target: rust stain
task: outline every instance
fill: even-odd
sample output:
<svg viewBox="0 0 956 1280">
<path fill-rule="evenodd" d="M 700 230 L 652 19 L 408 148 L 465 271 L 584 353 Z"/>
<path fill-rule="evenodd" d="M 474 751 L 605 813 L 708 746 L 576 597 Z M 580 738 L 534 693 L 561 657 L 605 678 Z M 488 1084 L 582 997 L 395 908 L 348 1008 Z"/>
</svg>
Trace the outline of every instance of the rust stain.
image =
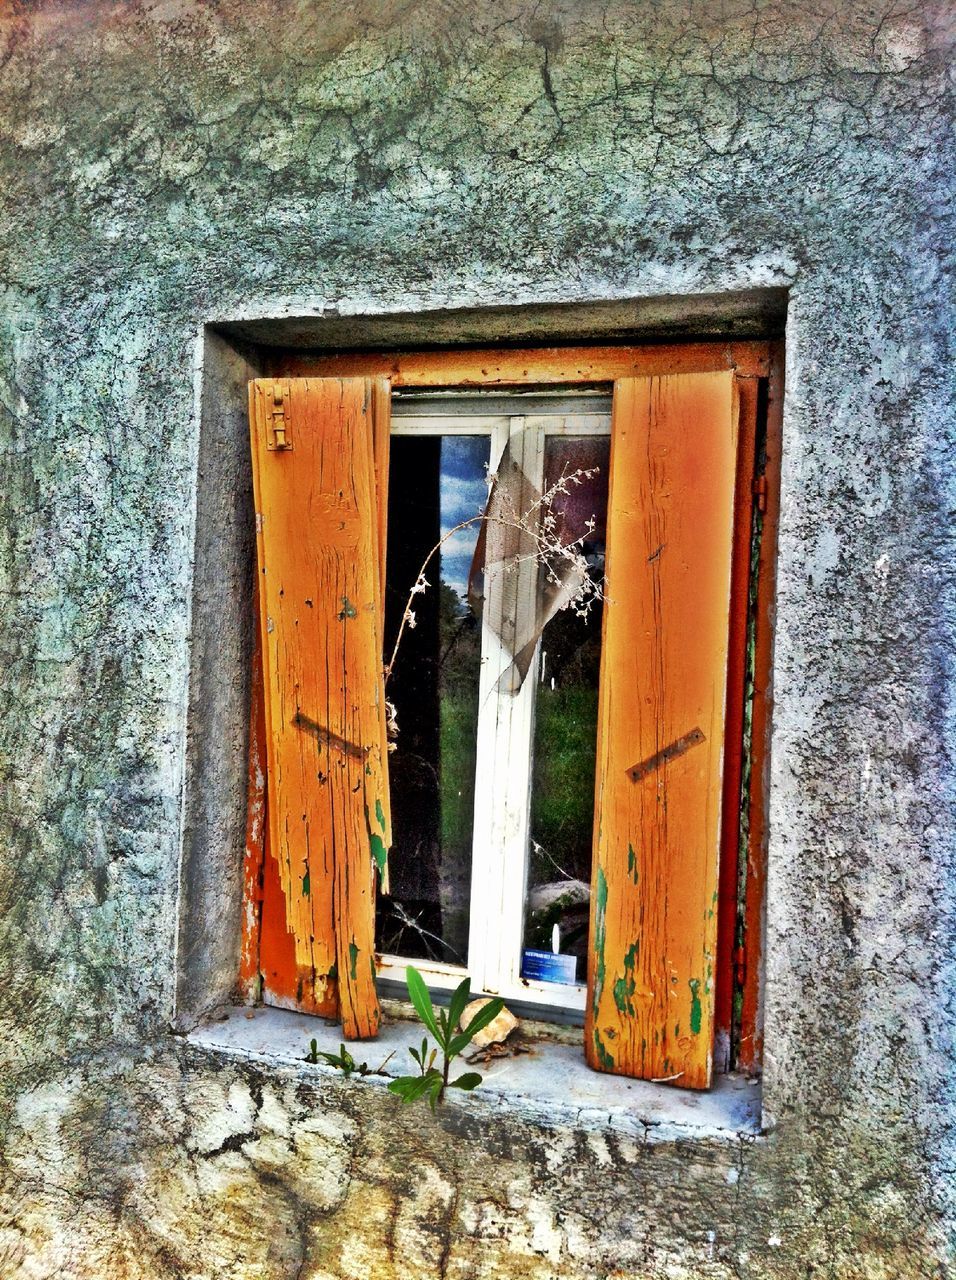
<svg viewBox="0 0 956 1280">
<path fill-rule="evenodd" d="M 699 727 L 695 728 L 650 757 L 629 769 L 627 773 L 633 782 L 638 782 L 665 763 L 685 753 L 693 747 L 705 741 L 705 736 Z"/>
</svg>

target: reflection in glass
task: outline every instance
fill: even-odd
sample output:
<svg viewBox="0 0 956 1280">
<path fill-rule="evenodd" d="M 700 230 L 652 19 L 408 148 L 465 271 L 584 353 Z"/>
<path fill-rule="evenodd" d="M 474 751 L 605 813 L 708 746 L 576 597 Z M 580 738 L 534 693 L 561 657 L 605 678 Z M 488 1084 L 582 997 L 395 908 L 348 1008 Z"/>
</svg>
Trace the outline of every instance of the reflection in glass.
<svg viewBox="0 0 956 1280">
<path fill-rule="evenodd" d="M 522 975 L 555 981 L 585 982 L 591 873 L 598 690 L 602 622 L 599 604 L 581 619 L 572 608 L 562 610 L 548 624 L 541 639 L 539 677 L 536 691 L 529 848 Z M 567 543 L 581 537 L 590 572 L 598 581 L 603 580 L 610 442 L 608 436 L 573 437 L 550 436 L 545 447 L 545 490 L 565 475 L 591 470 L 594 474 L 557 495 L 552 508 L 561 542 Z M 549 962 L 546 955 L 528 956 L 529 951 L 575 958 Z"/>
<path fill-rule="evenodd" d="M 391 893 L 379 896 L 377 911 L 377 949 L 406 957 L 467 964 L 480 650 L 480 627 L 467 601 L 468 578 L 480 526 L 476 522 L 448 539 L 425 571 L 430 586 L 412 599 L 415 627 L 406 627 L 386 693 L 395 708 L 398 727 L 397 748 L 388 758 L 394 841 L 389 857 Z M 390 461 L 385 631 L 385 654 L 390 654 L 410 594 L 426 556 L 445 533 L 483 510 L 487 499 L 488 436 L 392 436 Z"/>
</svg>

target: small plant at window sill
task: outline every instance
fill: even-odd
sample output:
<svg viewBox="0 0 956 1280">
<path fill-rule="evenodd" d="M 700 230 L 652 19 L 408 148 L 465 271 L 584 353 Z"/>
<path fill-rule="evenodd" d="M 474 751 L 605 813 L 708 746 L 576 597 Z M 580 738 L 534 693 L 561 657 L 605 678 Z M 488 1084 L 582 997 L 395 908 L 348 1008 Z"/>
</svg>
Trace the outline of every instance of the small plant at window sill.
<svg viewBox="0 0 956 1280">
<path fill-rule="evenodd" d="M 399 1077 L 389 1083 L 388 1088 L 407 1103 L 427 1096 L 433 1111 L 444 1098 L 446 1089 L 453 1088 L 471 1091 L 481 1083 L 483 1077 L 478 1072 L 466 1072 L 454 1079 L 450 1079 L 451 1063 L 463 1054 L 477 1034 L 492 1022 L 502 1011 L 505 1003 L 499 998 L 492 999 L 480 1008 L 466 1028 L 458 1030 L 458 1025 L 470 1000 L 470 979 L 466 978 L 453 993 L 448 1009 L 434 1009 L 425 982 L 417 970 L 410 966 L 406 972 L 409 997 L 424 1026 L 437 1042 L 437 1047 L 431 1048 L 425 1036 L 420 1048 L 410 1047 L 408 1052 L 419 1067 L 419 1075 Z M 365 1062 L 358 1063 L 342 1042 L 338 1053 L 319 1051 L 317 1040 L 313 1038 L 304 1060 L 314 1065 L 322 1063 L 337 1069 L 347 1078 L 354 1074 L 362 1076 L 383 1074 L 384 1068 L 393 1055 L 389 1054 L 378 1069 L 372 1071 Z M 441 1067 L 435 1066 L 441 1052 Z"/>
<path fill-rule="evenodd" d="M 430 1050 L 427 1036 L 422 1042 L 421 1049 L 412 1048 L 408 1051 L 420 1069 L 418 1075 L 400 1077 L 389 1083 L 388 1088 L 406 1103 L 427 1097 L 433 1111 L 443 1101 L 447 1088 L 454 1088 L 471 1091 L 481 1083 L 482 1077 L 478 1072 L 466 1072 L 454 1079 L 450 1079 L 451 1063 L 463 1053 L 477 1034 L 497 1017 L 504 1005 L 500 998 L 492 999 L 478 1011 L 465 1029 L 456 1030 L 470 998 L 470 980 L 466 978 L 454 992 L 447 1010 L 440 1007 L 436 1014 L 422 976 L 410 965 L 406 974 L 409 997 L 420 1019 L 438 1045 Z M 441 1053 L 441 1068 L 435 1065 Z"/>
<path fill-rule="evenodd" d="M 343 1042 L 340 1046 L 340 1052 L 335 1054 L 318 1050 L 317 1040 L 313 1038 L 310 1043 L 310 1050 L 303 1060 L 314 1065 L 321 1063 L 334 1067 L 342 1072 L 346 1078 L 354 1074 L 361 1076 L 383 1074 L 385 1067 L 393 1054 L 389 1054 L 378 1069 L 371 1070 L 366 1063 L 357 1063 Z"/>
</svg>

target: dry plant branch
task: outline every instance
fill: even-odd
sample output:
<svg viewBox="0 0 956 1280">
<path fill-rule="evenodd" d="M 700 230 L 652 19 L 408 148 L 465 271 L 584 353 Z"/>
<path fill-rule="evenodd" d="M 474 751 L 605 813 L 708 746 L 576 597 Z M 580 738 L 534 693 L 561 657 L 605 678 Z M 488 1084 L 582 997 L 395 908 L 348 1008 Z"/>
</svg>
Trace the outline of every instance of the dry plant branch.
<svg viewBox="0 0 956 1280">
<path fill-rule="evenodd" d="M 492 524 L 512 529 L 530 539 L 533 549 L 527 553 L 514 555 L 509 562 L 514 568 L 524 560 L 534 560 L 543 567 L 548 580 L 554 587 L 565 587 L 569 581 L 574 584 L 568 591 L 568 597 L 562 608 L 572 607 L 579 616 L 586 617 L 593 603 L 604 598 L 602 584 L 591 576 L 582 547 L 596 523 L 592 516 L 586 523 L 585 533 L 567 543 L 561 542 L 557 517 L 552 510 L 556 497 L 570 492 L 570 484 L 578 485 L 597 474 L 599 468 L 589 468 L 563 474 L 522 514 L 513 507 L 502 516 L 491 516 L 487 510 L 458 523 L 441 536 L 425 557 L 408 596 L 391 654 L 384 671 L 386 684 L 391 676 L 405 629 L 415 627 L 414 598 L 432 586 L 426 577 L 428 566 L 444 544 L 458 533 L 476 524 Z M 510 494 L 504 493 L 502 502 L 511 504 Z M 564 566 L 564 576 L 557 570 Z"/>
</svg>

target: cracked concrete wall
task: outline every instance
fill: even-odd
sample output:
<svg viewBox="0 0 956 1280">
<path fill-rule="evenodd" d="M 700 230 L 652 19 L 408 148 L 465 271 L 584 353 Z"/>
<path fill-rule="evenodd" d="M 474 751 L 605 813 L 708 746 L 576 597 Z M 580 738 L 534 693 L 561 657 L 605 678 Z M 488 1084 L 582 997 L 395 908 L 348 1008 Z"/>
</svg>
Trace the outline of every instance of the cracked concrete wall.
<svg viewBox="0 0 956 1280">
<path fill-rule="evenodd" d="M 944 267 L 952 155 L 947 6 L 850 0 L 477 3 L 362 0 L 351 6 L 264 0 L 8 3 L 0 15 L 0 291 L 0 550 L 2 605 L 0 940 L 0 1275 L 15 1277 L 600 1277 L 928 1277 L 948 1274 L 956 1178 L 954 704 L 956 437 L 950 384 L 952 304 Z M 476 1100 L 433 1121 L 399 1111 L 382 1092 L 309 1073 L 229 1062 L 172 1038 L 197 475 L 196 336 L 204 320 L 254 314 L 351 313 L 722 292 L 790 287 L 771 825 L 766 1090 L 772 1133 L 758 1141 L 649 1144 L 535 1125 Z"/>
</svg>

